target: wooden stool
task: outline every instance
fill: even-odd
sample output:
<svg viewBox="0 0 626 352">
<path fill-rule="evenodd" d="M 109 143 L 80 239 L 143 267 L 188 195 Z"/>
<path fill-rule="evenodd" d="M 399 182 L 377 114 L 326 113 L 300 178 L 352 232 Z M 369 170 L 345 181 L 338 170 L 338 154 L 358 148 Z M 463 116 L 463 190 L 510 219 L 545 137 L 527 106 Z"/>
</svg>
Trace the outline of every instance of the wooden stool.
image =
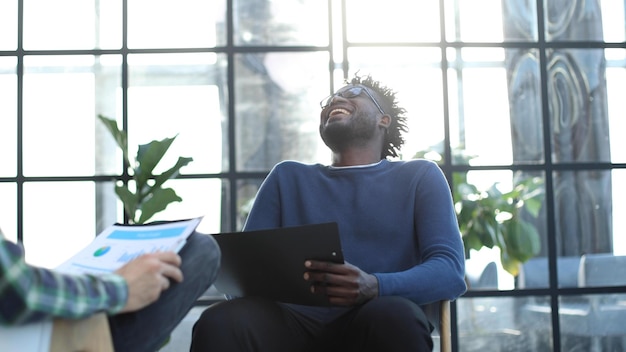
<svg viewBox="0 0 626 352">
<path fill-rule="evenodd" d="M 59 319 L 55 319 L 53 325 L 52 335 L 50 343 L 50 352 L 113 352 L 114 350 L 107 317 L 105 313 L 100 313 L 87 318 L 79 320 Z"/>
</svg>

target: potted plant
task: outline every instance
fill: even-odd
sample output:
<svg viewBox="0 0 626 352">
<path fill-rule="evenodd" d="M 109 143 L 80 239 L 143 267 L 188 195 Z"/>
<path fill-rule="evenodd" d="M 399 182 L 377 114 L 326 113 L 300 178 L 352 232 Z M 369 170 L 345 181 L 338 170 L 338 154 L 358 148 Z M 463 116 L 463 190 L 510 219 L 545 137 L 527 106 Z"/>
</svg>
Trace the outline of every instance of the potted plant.
<svg viewBox="0 0 626 352">
<path fill-rule="evenodd" d="M 541 177 L 530 177 L 517 181 L 511 191 L 503 193 L 499 189 L 496 182 L 483 192 L 474 185 L 468 182 L 466 173 L 454 173 L 452 180 L 453 199 L 467 258 L 471 249 L 478 250 L 484 247 L 489 248 L 499 247 L 500 251 L 500 261 L 502 266 L 506 271 L 515 276 L 519 273 L 520 265 L 539 253 L 541 246 L 540 236 L 535 226 L 524 218 L 524 212 L 532 217 L 537 217 L 541 207 L 544 195 Z M 442 160 L 437 152 L 429 151 L 417 153 L 415 157 L 425 157 L 435 161 Z M 473 157 L 459 153 L 455 153 L 458 162 L 468 163 Z"/>
<path fill-rule="evenodd" d="M 172 188 L 164 188 L 163 186 L 166 181 L 177 177 L 181 169 L 194 159 L 188 157 L 179 157 L 176 164 L 161 174 L 153 174 L 154 170 L 161 160 L 177 136 L 160 140 L 154 140 L 146 144 L 142 144 L 138 146 L 137 154 L 133 163 L 129 160 L 128 151 L 127 133 L 118 129 L 116 121 L 99 114 L 98 119 L 103 123 L 114 139 L 123 154 L 123 159 L 134 182 L 118 182 L 115 187 L 115 192 L 123 203 L 125 212 L 130 222 L 136 224 L 142 224 L 167 207 L 170 203 L 183 201 Z"/>
<path fill-rule="evenodd" d="M 533 224 L 525 220 L 521 213 L 525 212 L 537 218 L 541 205 L 543 196 L 542 181 L 540 177 L 532 177 L 517 182 L 511 191 L 503 193 L 499 190 L 497 182 L 485 191 L 478 190 L 475 185 L 468 183 L 464 174 L 455 174 L 453 178 L 455 207 L 467 257 L 471 249 L 479 250 L 483 247 L 492 248 L 497 246 L 500 250 L 500 260 L 503 268 L 515 277 L 519 272 L 520 265 L 539 253 L 541 245 L 539 233 Z"/>
</svg>

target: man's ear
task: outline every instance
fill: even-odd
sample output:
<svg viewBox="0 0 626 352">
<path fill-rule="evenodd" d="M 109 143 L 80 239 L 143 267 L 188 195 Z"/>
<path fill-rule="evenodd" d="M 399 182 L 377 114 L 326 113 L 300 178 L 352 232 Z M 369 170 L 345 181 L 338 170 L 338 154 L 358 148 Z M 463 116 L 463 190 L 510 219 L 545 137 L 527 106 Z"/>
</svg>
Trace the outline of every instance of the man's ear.
<svg viewBox="0 0 626 352">
<path fill-rule="evenodd" d="M 379 126 L 385 129 L 388 129 L 391 123 L 391 116 L 387 114 L 384 114 L 380 119 L 378 124 Z"/>
</svg>

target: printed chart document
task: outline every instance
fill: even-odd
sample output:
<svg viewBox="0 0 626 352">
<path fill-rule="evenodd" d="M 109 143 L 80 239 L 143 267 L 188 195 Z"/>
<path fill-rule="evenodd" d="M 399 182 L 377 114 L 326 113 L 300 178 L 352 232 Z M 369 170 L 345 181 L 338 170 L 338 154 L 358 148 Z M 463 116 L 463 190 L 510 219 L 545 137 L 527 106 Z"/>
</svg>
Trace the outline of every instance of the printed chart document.
<svg viewBox="0 0 626 352">
<path fill-rule="evenodd" d="M 145 253 L 170 250 L 177 252 L 184 246 L 189 235 L 191 235 L 203 218 L 202 217 L 190 219 L 143 225 L 131 225 L 115 224 L 110 226 L 97 236 L 89 245 L 59 266 L 56 270 L 68 273 L 85 273 L 96 274 L 114 271 L 129 261 Z M 49 349 L 53 325 L 52 320 L 15 327 L 0 327 L 0 352 L 17 351 L 47 352 Z"/>
<path fill-rule="evenodd" d="M 202 219 L 202 217 L 190 219 L 153 224 L 137 225 L 114 224 L 103 231 L 86 247 L 61 265 L 57 269 L 64 272 L 73 273 L 89 273 L 94 274 L 114 271 L 126 263 L 143 254 L 161 251 L 173 251 L 178 252 L 184 245 L 188 237 L 196 228 Z"/>
</svg>

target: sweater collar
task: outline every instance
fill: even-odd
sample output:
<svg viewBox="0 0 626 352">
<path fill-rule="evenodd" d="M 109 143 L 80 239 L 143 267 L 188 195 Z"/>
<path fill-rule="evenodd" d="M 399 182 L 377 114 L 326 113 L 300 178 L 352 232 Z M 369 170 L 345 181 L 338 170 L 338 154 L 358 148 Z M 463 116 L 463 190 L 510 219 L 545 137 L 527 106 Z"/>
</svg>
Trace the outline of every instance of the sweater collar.
<svg viewBox="0 0 626 352">
<path fill-rule="evenodd" d="M 381 159 L 381 160 L 375 163 L 361 165 L 345 166 L 336 166 L 328 165 L 329 169 L 336 170 L 355 169 L 363 168 L 367 168 L 376 166 L 380 165 L 383 161 L 385 159 Z"/>
</svg>

